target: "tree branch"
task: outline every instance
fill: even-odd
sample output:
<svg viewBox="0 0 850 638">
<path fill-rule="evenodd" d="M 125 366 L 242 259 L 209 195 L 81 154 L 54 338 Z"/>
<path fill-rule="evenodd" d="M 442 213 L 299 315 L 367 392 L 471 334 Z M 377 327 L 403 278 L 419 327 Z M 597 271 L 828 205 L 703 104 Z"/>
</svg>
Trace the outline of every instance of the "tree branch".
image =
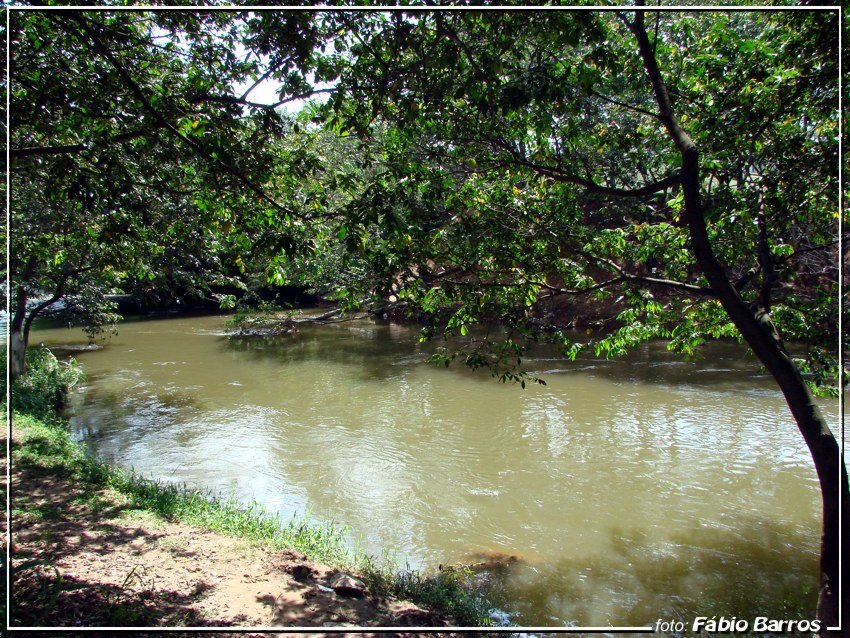
<svg viewBox="0 0 850 638">
<path fill-rule="evenodd" d="M 490 140 L 493 145 L 507 152 L 516 163 L 557 181 L 578 185 L 593 193 L 617 197 L 641 197 L 659 192 L 676 185 L 680 183 L 680 174 L 677 169 L 670 175 L 658 181 L 636 188 L 621 188 L 604 186 L 557 167 L 547 166 L 530 161 L 519 151 L 502 140 Z"/>
<path fill-rule="evenodd" d="M 113 136 L 104 140 L 84 144 L 38 147 L 26 147 L 15 149 L 10 149 L 10 158 L 14 160 L 34 156 L 40 156 L 62 154 L 76 154 L 95 149 L 145 136 L 149 131 L 136 130 L 124 133 Z"/>
<path fill-rule="evenodd" d="M 23 324 L 23 329 L 24 341 L 28 343 L 28 337 L 33 321 L 48 307 L 63 297 L 65 293 L 65 286 L 68 280 L 68 276 L 64 275 L 60 280 L 53 295 L 49 298 L 30 309 Z"/>
<path fill-rule="evenodd" d="M 303 216 L 277 202 L 264 191 L 234 167 L 218 158 L 213 157 L 201 146 L 178 130 L 153 106 L 139 86 L 82 17 L 72 13 L 67 16 L 79 25 L 99 53 L 106 58 L 120 76 L 123 83 L 142 104 L 145 110 L 150 113 L 158 124 L 163 127 L 173 136 L 184 143 L 209 162 L 217 166 L 241 182 L 261 199 L 280 211 L 287 215 L 303 218 Z M 51 19 L 56 20 L 55 14 L 50 14 Z"/>
<path fill-rule="evenodd" d="M 682 157 L 682 190 L 684 197 L 684 214 L 689 230 L 692 249 L 699 265 L 730 319 L 761 362 L 772 375 L 783 393 L 789 408 L 812 456 L 821 488 L 823 508 L 818 615 L 826 627 L 837 623 L 838 613 L 842 600 L 839 595 L 842 568 L 839 559 L 839 532 L 841 521 L 848 519 L 846 495 L 850 492 L 846 470 L 837 441 L 814 401 L 798 368 L 786 350 L 766 308 L 753 310 L 747 305 L 731 282 L 713 249 L 708 233 L 700 190 L 701 186 L 698 149 L 676 118 L 656 60 L 644 27 L 644 11 L 638 9 L 634 23 L 629 28 L 637 39 L 638 49 L 658 103 L 661 120 Z M 846 587 L 840 596 L 847 600 Z"/>
<path fill-rule="evenodd" d="M 592 89 L 591 88 L 591 93 L 597 97 L 607 102 L 621 107 L 630 110 L 649 116 L 655 119 L 660 119 L 658 114 L 642 108 L 622 102 L 602 94 Z"/>
<path fill-rule="evenodd" d="M 308 92 L 295 95 L 289 97 L 272 104 L 264 104 L 247 100 L 243 97 L 238 97 L 222 94 L 218 95 L 210 94 L 204 94 L 188 101 L 193 104 L 202 103 L 206 101 L 216 102 L 246 106 L 259 109 L 274 110 L 282 105 L 296 100 L 308 98 L 318 94 L 329 93 L 335 89 L 315 89 Z"/>
<path fill-rule="evenodd" d="M 637 282 L 663 286 L 673 288 L 702 296 L 715 296 L 713 289 L 682 282 L 671 280 L 637 275 L 626 272 L 621 266 L 610 260 L 581 251 L 577 253 L 586 258 L 609 267 L 618 273 L 622 279 Z"/>
<path fill-rule="evenodd" d="M 88 150 L 89 146 L 85 144 L 38 147 L 32 147 L 14 148 L 9 150 L 10 159 L 15 160 L 32 156 L 40 156 L 77 153 Z"/>
</svg>

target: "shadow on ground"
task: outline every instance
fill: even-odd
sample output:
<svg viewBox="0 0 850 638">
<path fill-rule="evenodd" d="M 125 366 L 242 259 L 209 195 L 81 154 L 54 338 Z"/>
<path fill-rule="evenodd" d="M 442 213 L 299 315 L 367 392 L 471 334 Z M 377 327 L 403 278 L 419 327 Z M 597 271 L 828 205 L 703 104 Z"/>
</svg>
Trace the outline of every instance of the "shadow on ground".
<svg viewBox="0 0 850 638">
<path fill-rule="evenodd" d="M 115 578 L 108 580 L 94 580 L 55 567 L 63 559 L 85 552 L 93 558 L 107 560 L 108 555 L 119 550 L 139 551 L 158 542 L 164 535 L 138 527 L 119 524 L 120 518 L 129 507 L 114 504 L 84 487 L 69 487 L 68 482 L 56 480 L 55 472 L 32 465 L 15 465 L 12 483 L 12 511 L 13 545 L 10 624 L 14 627 L 41 626 L 225 626 L 233 624 L 233 619 L 202 617 L 194 605 L 204 592 L 203 586 L 186 593 L 158 586 L 155 578 L 144 570 L 129 564 L 120 566 Z"/>
<path fill-rule="evenodd" d="M 84 635 L 72 628 L 121 627 L 243 627 L 246 636 L 261 636 L 249 627 L 316 627 L 317 633 L 326 627 L 367 626 L 400 627 L 446 625 L 445 619 L 408 602 L 364 592 L 357 596 L 339 594 L 327 585 L 336 571 L 291 550 L 272 552 L 246 546 L 241 541 L 159 518 L 122 502 L 120 495 L 96 488 L 68 474 L 61 464 L 53 462 L 55 451 L 47 441 L 26 441 L 27 451 L 41 445 L 37 455 L 16 454 L 12 476 L 13 562 L 10 623 L 13 628 L 55 627 L 51 635 Z"/>
</svg>

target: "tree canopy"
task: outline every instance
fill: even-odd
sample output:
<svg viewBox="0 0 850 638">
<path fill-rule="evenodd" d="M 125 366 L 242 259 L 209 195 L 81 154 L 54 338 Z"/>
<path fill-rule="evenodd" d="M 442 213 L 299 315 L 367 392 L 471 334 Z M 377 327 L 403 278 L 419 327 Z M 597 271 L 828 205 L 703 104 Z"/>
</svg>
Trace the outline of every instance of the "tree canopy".
<svg viewBox="0 0 850 638">
<path fill-rule="evenodd" d="M 345 14 L 339 18 L 354 42 L 356 64 L 340 82 L 340 99 L 331 105 L 334 119 L 358 131 L 392 122 L 381 173 L 361 199 L 361 219 L 379 219 L 398 235 L 390 241 L 388 278 L 421 310 L 459 304 L 454 330 L 487 314 L 519 323 L 539 322 L 540 314 L 528 312 L 559 297 L 622 298 L 620 328 L 596 342 L 598 350 L 617 354 L 647 338 L 667 337 L 674 348 L 690 354 L 708 337 L 738 336 L 689 250 L 675 149 L 666 136 L 651 89 L 625 25 L 615 15 L 583 12 L 495 13 L 418 13 L 414 21 L 376 14 L 371 24 Z M 789 339 L 808 341 L 809 361 L 825 363 L 837 330 L 837 87 L 822 80 L 836 77 L 837 43 L 828 40 L 815 52 L 811 43 L 829 33 L 829 14 L 732 14 L 712 17 L 659 13 L 653 36 L 655 56 L 676 81 L 669 91 L 700 152 L 709 237 L 735 286 L 748 303 L 761 304 Z"/>
<path fill-rule="evenodd" d="M 117 289 L 148 297 L 184 294 L 224 281 L 230 269 L 221 263 L 223 256 L 248 251 L 246 235 L 269 218 L 286 225 L 296 217 L 286 201 L 274 197 L 266 187 L 281 172 L 277 141 L 286 134 L 287 119 L 273 107 L 252 102 L 249 91 L 235 96 L 236 83 L 272 76 L 280 80 L 282 102 L 307 90 L 303 72 L 316 37 L 308 14 L 296 13 L 243 18 L 230 13 L 64 12 L 26 11 L 12 14 L 11 123 L 12 242 L 10 259 L 14 312 L 12 330 L 25 343 L 30 320 L 61 299 L 67 309 L 78 309 L 90 325 L 99 326 L 105 318 L 104 294 Z M 300 44 L 268 56 L 269 41 L 280 37 Z"/>
<path fill-rule="evenodd" d="M 410 11 L 14 11 L 11 16 L 11 336 L 13 373 L 19 373 L 31 321 L 61 298 L 95 327 L 109 317 L 104 295 L 115 290 L 156 297 L 194 292 L 211 297 L 217 286 L 246 287 L 246 280 L 297 283 L 336 297 L 347 307 L 393 308 L 423 322 L 423 339 L 445 334 L 469 340 L 442 352 L 440 364 L 461 356 L 468 365 L 525 383 L 521 362 L 525 339 L 552 338 L 573 358 L 584 348 L 616 356 L 649 339 L 665 339 L 675 351 L 692 356 L 708 338 L 743 339 L 779 384 L 817 468 L 825 504 L 820 616 L 830 624 L 837 618 L 837 529 L 850 499 L 839 447 L 805 383 L 823 392 L 837 391 L 839 221 L 838 198 L 838 13 L 824 10 L 707 12 L 626 10 Z M 252 89 L 272 80 L 280 88 L 278 104 L 253 102 Z M 279 107 L 320 91 L 328 98 L 289 115 Z"/>
<path fill-rule="evenodd" d="M 385 173 L 373 184 L 378 194 L 360 201 L 361 218 L 377 220 L 386 250 L 372 252 L 402 297 L 441 321 L 444 331 L 466 334 L 470 324 L 495 317 L 512 330 L 489 354 L 478 342 L 466 356 L 467 365 L 495 367 L 502 378 L 520 378 L 511 367 L 523 350 L 512 334 L 533 334 L 541 315 L 535 308 L 558 296 L 589 297 L 600 306 L 610 294 L 617 316 L 593 343 L 597 353 L 620 354 L 646 339 L 666 338 L 672 348 L 690 354 L 709 337 L 736 337 L 745 341 L 778 383 L 813 457 L 825 502 L 819 615 L 829 627 L 838 623 L 838 528 L 847 518 L 847 476 L 836 441 L 800 374 L 813 371 L 815 386 L 835 377 L 838 316 L 838 159 L 837 15 L 833 12 L 683 14 L 635 12 L 436 12 L 409 16 L 373 14 L 366 20 L 342 14 L 339 21 L 352 36 L 353 65 L 341 77 L 330 120 L 365 135 L 376 122 L 391 122 Z M 794 361 L 783 340 L 804 340 L 808 357 Z M 573 356 L 584 344 L 553 326 L 555 335 Z"/>
</svg>

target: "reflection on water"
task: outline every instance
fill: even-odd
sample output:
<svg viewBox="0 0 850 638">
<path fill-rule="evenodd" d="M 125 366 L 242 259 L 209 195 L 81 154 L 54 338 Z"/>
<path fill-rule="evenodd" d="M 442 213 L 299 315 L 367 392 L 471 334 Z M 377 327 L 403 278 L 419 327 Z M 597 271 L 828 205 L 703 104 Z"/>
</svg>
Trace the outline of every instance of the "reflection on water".
<svg viewBox="0 0 850 638">
<path fill-rule="evenodd" d="M 512 563 L 509 569 L 497 570 L 489 588 L 491 597 L 499 604 L 513 608 L 519 618 L 534 618 L 547 624 L 559 624 L 565 617 L 578 626 L 646 625 L 648 619 L 684 620 L 688 627 L 696 616 L 748 617 L 754 611 L 773 618 L 796 618 L 810 616 L 816 605 L 817 560 L 815 554 L 797 549 L 810 544 L 810 540 L 789 527 L 754 519 L 744 513 L 731 529 L 700 526 L 674 533 L 665 541 L 654 540 L 643 531 L 614 529 L 610 533 L 611 552 L 581 559 L 560 559 L 544 563 Z"/>
<path fill-rule="evenodd" d="M 222 317 L 178 318 L 130 322 L 100 351 L 75 353 L 90 374 L 71 426 L 101 457 L 151 476 L 198 485 L 260 502 L 285 516 L 304 514 L 346 522 L 362 546 L 372 554 L 390 553 L 416 567 L 475 561 L 475 553 L 515 555 L 519 559 L 491 582 L 515 622 L 528 625 L 618 625 L 654 623 L 659 617 L 770 611 L 780 604 L 811 616 L 819 523 L 817 484 L 807 453 L 779 393 L 739 346 L 719 344 L 702 363 L 682 363 L 658 345 L 647 346 L 625 360 L 564 361 L 540 346 L 531 353 L 527 364 L 547 381 L 547 386 L 506 386 L 457 365 L 443 371 L 427 364 L 428 348 L 415 343 L 415 328 L 357 322 L 302 330 L 273 338 L 230 338 L 224 335 Z M 70 331 L 41 331 L 33 340 L 55 344 L 85 341 Z"/>
</svg>

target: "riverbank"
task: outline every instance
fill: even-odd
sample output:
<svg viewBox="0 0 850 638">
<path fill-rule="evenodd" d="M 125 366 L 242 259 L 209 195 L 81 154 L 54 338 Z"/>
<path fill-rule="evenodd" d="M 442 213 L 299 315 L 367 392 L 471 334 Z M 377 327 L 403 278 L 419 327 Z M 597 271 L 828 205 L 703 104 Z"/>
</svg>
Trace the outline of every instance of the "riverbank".
<svg viewBox="0 0 850 638">
<path fill-rule="evenodd" d="M 460 575 L 446 570 L 430 580 L 417 574 L 401 574 L 348 550 L 338 528 L 304 523 L 285 524 L 255 507 L 249 508 L 134 477 L 86 457 L 61 422 L 16 414 L 13 421 L 12 526 L 14 582 L 12 605 L 13 624 L 24 626 L 317 627 L 372 627 L 460 626 L 487 622 L 483 608 L 460 585 Z M 339 586 L 337 573 L 356 576 L 365 588 L 358 593 L 359 585 Z"/>
</svg>

